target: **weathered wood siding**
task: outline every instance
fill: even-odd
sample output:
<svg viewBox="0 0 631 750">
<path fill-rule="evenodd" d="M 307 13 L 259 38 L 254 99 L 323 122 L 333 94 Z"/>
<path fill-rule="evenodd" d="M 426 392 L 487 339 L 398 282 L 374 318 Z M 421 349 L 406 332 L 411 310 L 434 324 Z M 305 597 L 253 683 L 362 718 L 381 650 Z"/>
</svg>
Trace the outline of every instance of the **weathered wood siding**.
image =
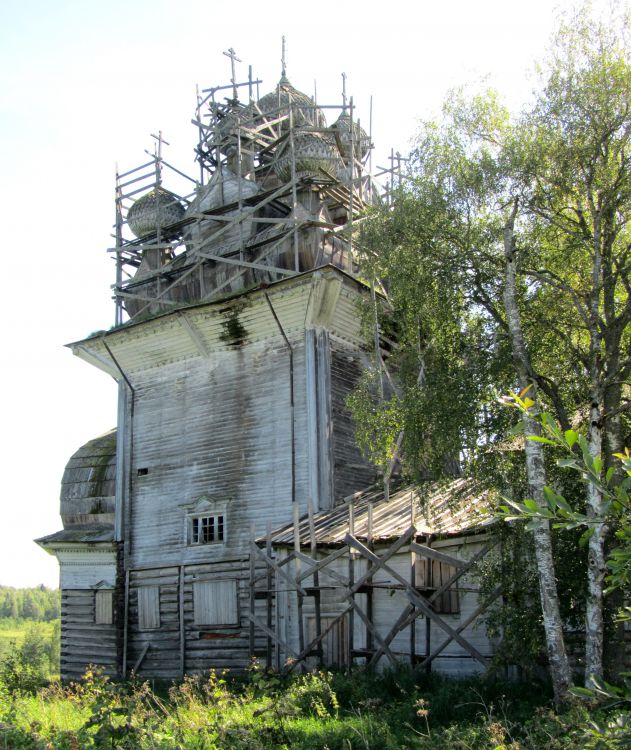
<svg viewBox="0 0 631 750">
<path fill-rule="evenodd" d="M 373 579 L 373 624 L 380 636 L 385 637 L 409 602 L 399 583 L 386 572 L 377 572 Z M 420 661 L 427 653 L 427 619 L 422 615 L 395 636 L 389 647 L 396 659 L 409 664 L 411 659 L 412 633 L 414 629 L 414 661 Z M 483 666 L 453 640 L 432 663 L 432 668 L 441 673 L 459 676 L 483 671 Z M 325 658 L 339 658 L 340 651 L 339 638 L 344 633 L 348 635 L 352 621 L 355 650 L 367 649 L 368 643 L 368 631 L 358 615 L 351 616 L 347 614 L 344 622 L 325 642 Z M 294 650 L 298 650 L 299 639 L 296 595 L 288 592 L 279 605 L 282 637 Z M 468 560 L 482 548 L 484 542 L 478 537 L 463 537 L 433 543 L 432 547 L 462 560 Z M 321 593 L 321 612 L 324 619 L 329 622 L 344 611 L 348 604 L 344 587 L 335 586 Z M 492 657 L 495 647 L 488 637 L 481 619 L 477 619 L 462 631 L 462 636 L 485 657 Z M 456 614 L 440 614 L 441 618 L 454 630 L 474 612 L 480 603 L 478 594 L 473 591 L 459 592 L 460 613 Z M 411 552 L 395 554 L 387 564 L 406 580 L 411 580 L 413 563 Z M 315 613 L 313 597 L 306 597 L 303 603 L 306 633 L 313 634 Z M 445 631 L 432 621 L 429 634 L 429 652 L 448 638 Z M 343 557 L 331 563 L 330 570 L 344 577 L 348 576 L 348 557 Z M 473 589 L 478 587 L 479 581 L 469 572 L 458 581 L 457 588 Z M 367 561 L 358 557 L 354 563 L 354 576 L 357 581 L 367 571 Z M 367 594 L 356 594 L 355 600 L 363 611 L 367 612 Z M 333 582 L 322 572 L 319 580 L 326 586 Z M 386 656 L 381 656 L 379 668 L 387 667 L 390 663 Z M 362 663 L 362 657 L 355 657 L 355 663 Z M 285 554 L 281 549 L 279 553 L 280 560 Z M 312 585 L 308 578 L 304 585 Z M 315 666 L 313 658 L 310 663 Z"/>
<path fill-rule="evenodd" d="M 61 641 L 60 672 L 63 680 L 75 680 L 81 677 L 89 664 L 101 665 L 107 674 L 114 676 L 117 674 L 119 636 L 115 622 L 108 624 L 96 624 L 95 607 L 96 591 L 88 589 L 63 589 L 61 605 Z"/>
<path fill-rule="evenodd" d="M 344 346 L 339 342 L 333 341 L 331 345 L 330 378 L 332 418 L 332 445 L 334 465 L 334 489 L 336 502 L 370 485 L 376 480 L 376 469 L 362 455 L 356 444 L 354 434 L 356 426 L 346 405 L 346 400 L 357 383 L 363 371 L 369 364 L 366 353 Z"/>
<path fill-rule="evenodd" d="M 137 376 L 135 387 L 130 546 L 130 567 L 135 568 L 171 564 L 188 564 L 233 557 L 247 548 L 253 532 L 263 534 L 269 521 L 275 526 L 291 519 L 291 483 L 292 457 L 288 351 L 280 340 L 213 354 L 209 359 L 189 363 L 185 370 L 179 365 L 168 365 Z M 296 492 L 306 510 L 306 425 L 304 375 L 304 348 L 301 341 L 294 341 L 294 348 Z M 186 540 L 188 507 L 203 495 L 225 507 L 225 542 L 192 546 Z"/>
<path fill-rule="evenodd" d="M 165 568 L 132 571 L 130 580 L 128 651 L 128 667 L 144 677 L 170 679 L 185 673 L 201 672 L 213 668 L 245 669 L 250 661 L 249 621 L 247 617 L 250 605 L 249 580 L 249 559 L 242 558 L 184 567 L 183 571 L 176 566 Z M 138 618 L 138 600 L 146 587 L 156 587 L 159 592 L 159 607 L 160 627 L 156 629 L 140 628 Z M 218 606 L 229 610 L 227 614 L 231 622 L 222 624 L 201 623 L 196 616 L 196 605 L 212 610 Z M 210 583 L 220 595 L 220 601 L 206 601 L 204 595 L 200 595 L 199 584 Z M 255 645 L 256 651 L 263 653 L 265 644 L 264 636 L 258 633 Z M 260 600 L 256 604 L 256 615 L 265 620 L 265 602 Z M 235 599 L 230 601 L 231 591 L 236 593 Z"/>
<path fill-rule="evenodd" d="M 119 410 L 116 538 L 125 539 L 125 567 L 130 576 L 127 604 L 128 617 L 126 666 L 148 676 L 169 677 L 211 667 L 245 667 L 249 658 L 248 561 L 250 539 L 291 520 L 293 498 L 303 516 L 310 499 L 315 508 L 331 506 L 336 499 L 365 487 L 374 477 L 354 446 L 353 427 L 344 401 L 361 373 L 363 339 L 355 305 L 366 289 L 333 269 L 326 269 L 230 300 L 187 309 L 130 326 L 78 344 L 74 352 L 123 381 Z M 227 580 L 221 596 L 236 588 L 236 602 L 230 611 L 237 622 L 222 629 L 201 627 L 194 622 L 194 582 Z M 201 544 L 190 543 L 191 517 L 198 511 L 222 516 L 225 524 L 224 540 Z M 140 628 L 139 599 L 149 598 L 158 607 Z M 290 375 L 293 364 L 293 445 Z M 258 635 L 255 650 L 265 650 L 265 638 Z M 295 493 L 292 498 L 292 452 Z"/>
</svg>

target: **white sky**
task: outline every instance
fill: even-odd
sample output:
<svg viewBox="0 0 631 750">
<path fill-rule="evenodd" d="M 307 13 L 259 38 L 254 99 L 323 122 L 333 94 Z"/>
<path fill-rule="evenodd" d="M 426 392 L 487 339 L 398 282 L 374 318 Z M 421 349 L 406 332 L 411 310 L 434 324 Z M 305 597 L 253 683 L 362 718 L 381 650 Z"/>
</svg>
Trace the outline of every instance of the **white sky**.
<svg viewBox="0 0 631 750">
<path fill-rule="evenodd" d="M 0 501 L 0 584 L 17 586 L 58 585 L 57 563 L 31 540 L 62 528 L 58 513 L 59 484 L 66 461 L 79 446 L 116 424 L 115 381 L 74 357 L 63 345 L 113 324 L 114 308 L 109 289 L 115 278 L 110 255 L 115 163 L 122 172 L 141 163 L 154 142 L 149 136 L 160 128 L 171 145 L 165 148 L 165 158 L 196 177 L 193 160 L 195 88 L 229 83 L 230 67 L 222 52 L 232 46 L 243 61 L 237 73 L 245 81 L 248 63 L 263 82 L 261 96 L 274 88 L 280 75 L 281 35 L 287 36 L 288 77 L 297 88 L 312 95 L 316 79 L 318 102 L 327 104 L 341 101 L 341 72 L 347 72 L 347 90 L 366 130 L 373 95 L 373 139 L 377 146 L 375 162 L 382 165 L 392 146 L 405 154 L 418 121 L 436 116 L 447 91 L 455 85 L 478 82 L 485 75 L 515 109 L 534 87 L 533 62 L 542 59 L 559 11 L 572 3 L 541 0 L 468 0 L 311 3 L 280 0 L 266 4 L 258 0 L 106 0 L 3 0 L 0 18 L 0 202 L 3 228 L 2 363 L 0 374 L 3 397 L 2 494 Z M 260 16 L 264 6 L 270 9 L 268 19 Z"/>
</svg>

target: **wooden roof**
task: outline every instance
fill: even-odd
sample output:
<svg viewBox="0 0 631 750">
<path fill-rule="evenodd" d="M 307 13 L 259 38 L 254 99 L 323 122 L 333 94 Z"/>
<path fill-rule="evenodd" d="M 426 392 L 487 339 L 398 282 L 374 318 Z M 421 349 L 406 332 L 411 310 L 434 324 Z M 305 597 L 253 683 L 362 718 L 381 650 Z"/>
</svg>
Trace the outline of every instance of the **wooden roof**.
<svg viewBox="0 0 631 750">
<path fill-rule="evenodd" d="M 328 546 L 340 546 L 349 530 L 349 506 L 353 505 L 354 523 L 354 536 L 360 540 L 367 541 L 369 506 L 372 505 L 372 538 L 373 542 L 394 540 L 403 534 L 411 525 L 415 526 L 419 538 L 430 535 L 451 536 L 478 531 L 494 522 L 494 518 L 490 510 L 490 492 L 472 480 L 460 478 L 449 482 L 429 483 L 420 487 L 406 487 L 393 492 L 385 501 L 383 489 L 370 488 L 347 498 L 344 503 L 332 509 L 314 514 L 314 526 L 317 545 Z M 292 522 L 272 532 L 271 541 L 275 546 L 294 546 L 294 527 Z M 309 546 L 311 541 L 308 516 L 302 516 L 299 525 L 300 546 Z M 258 542 L 262 544 L 266 539 L 260 538 Z"/>
</svg>

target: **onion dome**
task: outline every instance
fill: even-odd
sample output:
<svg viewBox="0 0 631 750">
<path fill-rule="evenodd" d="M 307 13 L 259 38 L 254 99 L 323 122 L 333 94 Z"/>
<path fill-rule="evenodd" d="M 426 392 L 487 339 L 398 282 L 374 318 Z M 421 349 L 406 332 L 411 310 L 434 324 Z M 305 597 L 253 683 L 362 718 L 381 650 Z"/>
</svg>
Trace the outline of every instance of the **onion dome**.
<svg viewBox="0 0 631 750">
<path fill-rule="evenodd" d="M 344 161 L 347 162 L 350 160 L 351 147 L 351 116 L 344 111 L 331 127 L 335 134 L 336 143 Z M 354 159 L 363 159 L 368 152 L 370 144 L 368 135 L 366 133 L 357 122 L 353 122 L 352 127 L 352 135 L 354 155 Z"/>
<path fill-rule="evenodd" d="M 141 197 L 132 205 L 127 214 L 127 222 L 134 235 L 138 238 L 157 233 L 158 228 L 162 229 L 180 221 L 184 218 L 185 210 L 179 197 L 162 187 L 157 187 Z"/>
<path fill-rule="evenodd" d="M 289 114 L 289 102 L 293 103 L 292 114 L 294 126 L 301 126 L 326 127 L 326 121 L 323 113 L 314 103 L 310 97 L 294 88 L 284 74 L 274 91 L 267 94 L 258 100 L 258 107 L 263 115 L 270 119 L 274 119 Z M 288 121 L 283 121 L 281 130 L 287 130 L 289 126 Z"/>
<path fill-rule="evenodd" d="M 62 521 L 65 528 L 95 524 L 106 524 L 114 522 L 116 465 L 116 430 L 114 429 L 90 441 L 81 447 L 70 459 L 63 474 L 60 499 Z"/>
<path fill-rule="evenodd" d="M 334 176 L 340 165 L 340 158 L 333 145 L 317 133 L 301 131 L 295 131 L 294 136 L 294 148 L 293 146 L 296 174 L 322 176 L 322 169 Z M 286 140 L 282 152 L 274 163 L 274 170 L 279 178 L 284 181 L 290 180 L 292 175 L 292 153 L 291 144 Z"/>
<path fill-rule="evenodd" d="M 208 184 L 199 189 L 198 193 L 189 206 L 185 213 L 187 218 L 205 211 L 209 211 L 238 201 L 253 197 L 260 191 L 257 184 L 250 180 L 235 174 L 224 166 L 221 170 L 216 171 Z M 226 221 L 214 221 L 209 217 L 197 221 L 186 226 L 185 231 L 185 239 L 187 243 L 203 243 L 222 226 L 226 225 Z M 229 245 L 244 238 L 248 239 L 252 231 L 253 225 L 252 218 L 248 217 L 241 222 L 227 229 L 217 240 L 218 246 Z M 239 208 L 224 213 L 223 216 L 233 216 L 239 213 Z"/>
</svg>

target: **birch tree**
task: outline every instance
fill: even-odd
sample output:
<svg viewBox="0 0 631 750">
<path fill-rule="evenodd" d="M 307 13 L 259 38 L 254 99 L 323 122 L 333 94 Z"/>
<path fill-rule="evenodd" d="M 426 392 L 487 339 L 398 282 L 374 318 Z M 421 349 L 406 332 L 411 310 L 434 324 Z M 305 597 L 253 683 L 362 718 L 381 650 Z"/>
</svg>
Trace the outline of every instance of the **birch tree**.
<svg viewBox="0 0 631 750">
<path fill-rule="evenodd" d="M 534 106 L 512 123 L 493 95 L 468 98 L 452 96 L 441 123 L 426 126 L 411 157 L 410 181 L 400 189 L 400 201 L 370 227 L 365 238 L 374 272 L 387 280 L 394 303 L 404 299 L 405 321 L 419 319 L 440 327 L 440 305 L 425 305 L 423 284 L 435 289 L 434 273 L 448 285 L 444 297 L 449 303 L 451 330 L 467 336 L 470 330 L 484 331 L 486 366 L 472 368 L 470 403 L 459 400 L 456 408 L 466 415 L 470 437 L 463 455 L 470 468 L 484 457 L 478 447 L 503 437 L 496 418 L 491 428 L 481 419 L 492 373 L 500 390 L 507 377 L 505 358 L 498 356 L 502 341 L 507 341 L 514 365 L 513 374 L 521 389 L 530 384 L 534 410 L 542 397 L 566 430 L 575 421 L 587 421 L 591 459 L 600 470 L 607 469 L 629 434 L 631 271 L 631 174 L 629 160 L 631 71 L 626 17 L 598 25 L 583 12 L 559 29 Z M 586 680 L 603 672 L 603 595 L 605 568 L 606 508 L 596 482 L 586 487 L 588 509 L 594 521 L 589 543 L 586 607 Z M 543 524 L 535 535 L 548 652 L 557 697 L 562 697 L 570 680 L 563 645 L 548 531 Z M 531 498 L 543 503 L 544 465 L 536 440 L 526 442 L 526 467 Z M 428 410 L 411 408 L 412 420 L 436 418 Z M 425 384 L 449 379 L 431 368 L 426 374 Z M 538 438 L 536 423 L 525 418 L 525 433 Z M 459 376 L 466 379 L 466 360 Z"/>
<path fill-rule="evenodd" d="M 527 133 L 523 175 L 525 207 L 539 230 L 538 266 L 524 270 L 530 277 L 553 293 L 556 309 L 571 310 L 571 315 L 555 315 L 555 309 L 543 315 L 557 335 L 561 352 L 581 364 L 587 388 L 587 417 L 589 452 L 601 471 L 614 465 L 613 454 L 623 450 L 624 415 L 628 415 L 628 387 L 631 370 L 631 342 L 628 331 L 631 320 L 631 267 L 629 223 L 631 214 L 631 61 L 628 41 L 629 17 L 624 15 L 597 24 L 583 10 L 562 27 L 557 35 L 546 74 L 546 82 L 531 113 L 523 120 L 522 133 Z M 588 512 L 595 521 L 589 541 L 586 611 L 586 678 L 603 675 L 603 594 L 606 565 L 605 541 L 609 532 L 602 493 L 597 483 L 587 484 Z"/>
</svg>

